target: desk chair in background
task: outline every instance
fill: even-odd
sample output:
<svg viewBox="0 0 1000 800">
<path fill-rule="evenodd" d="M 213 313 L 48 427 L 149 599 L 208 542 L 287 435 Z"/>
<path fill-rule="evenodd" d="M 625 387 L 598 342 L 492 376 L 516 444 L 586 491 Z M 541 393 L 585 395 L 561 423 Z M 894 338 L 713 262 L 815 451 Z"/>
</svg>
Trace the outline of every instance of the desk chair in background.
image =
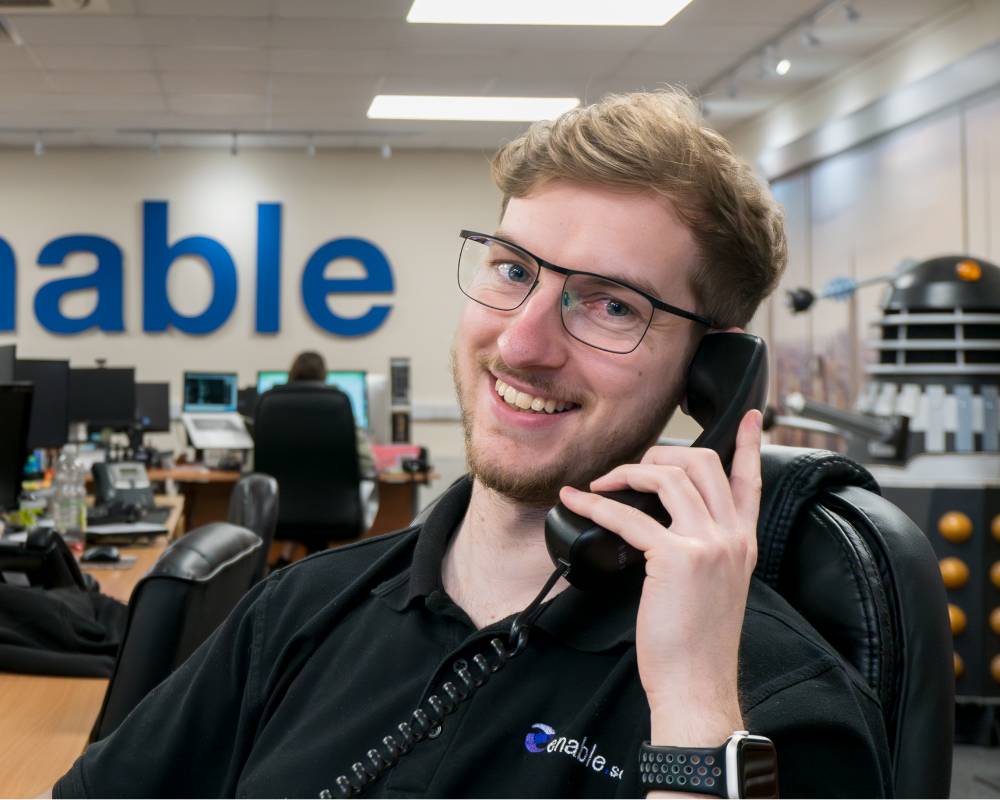
<svg viewBox="0 0 1000 800">
<path fill-rule="evenodd" d="M 219 625 L 254 582 L 261 541 L 252 531 L 227 523 L 211 523 L 188 533 L 165 550 L 151 570 L 136 586 L 130 599 L 125 633 L 104 701 L 91 735 L 91 741 L 102 739 L 113 731 L 150 690 L 171 674 Z"/>
<path fill-rule="evenodd" d="M 954 680 L 952 644 L 945 591 L 934 551 L 924 534 L 902 511 L 879 495 L 877 483 L 866 470 L 842 456 L 828 451 L 766 445 L 762 450 L 763 493 L 758 526 L 758 561 L 755 574 L 779 592 L 860 674 L 881 700 L 892 761 L 896 797 L 948 797 L 950 788 L 954 717 Z"/>
<path fill-rule="evenodd" d="M 279 503 L 279 490 L 277 482 L 272 476 L 259 473 L 251 473 L 242 477 L 235 485 L 230 496 L 227 519 L 230 523 L 249 529 L 260 537 L 262 545 L 258 553 L 254 576 L 254 583 L 266 575 L 268 554 L 274 535 L 278 519 Z"/>
<path fill-rule="evenodd" d="M 325 549 L 333 541 L 344 541 L 358 538 L 365 530 L 360 491 L 361 479 L 353 414 L 348 396 L 335 387 L 316 382 L 295 382 L 275 387 L 259 397 L 255 417 L 255 469 L 276 478 L 280 489 L 280 501 L 275 539 L 301 542 L 310 553 Z"/>
</svg>

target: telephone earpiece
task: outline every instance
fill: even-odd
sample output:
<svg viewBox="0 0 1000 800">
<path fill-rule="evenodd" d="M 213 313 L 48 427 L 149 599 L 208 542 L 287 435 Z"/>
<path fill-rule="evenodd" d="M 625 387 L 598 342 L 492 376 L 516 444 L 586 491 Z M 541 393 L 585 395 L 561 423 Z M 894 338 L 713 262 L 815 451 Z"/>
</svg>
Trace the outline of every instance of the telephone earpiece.
<svg viewBox="0 0 1000 800">
<path fill-rule="evenodd" d="M 704 429 L 692 446 L 710 448 L 717 452 L 727 473 L 730 469 L 740 422 L 748 410 L 755 408 L 762 411 L 766 401 L 768 376 L 766 346 L 761 338 L 745 333 L 717 333 L 704 336 L 690 364 L 687 375 L 686 400 L 688 412 Z M 627 544 L 619 537 L 558 503 L 547 515 L 545 523 L 545 539 L 550 556 L 555 564 L 569 564 L 568 580 L 576 587 L 585 590 L 597 588 L 644 560 L 642 554 Z M 640 509 L 667 527 L 672 520 L 657 495 L 628 490 L 600 494 Z"/>
</svg>

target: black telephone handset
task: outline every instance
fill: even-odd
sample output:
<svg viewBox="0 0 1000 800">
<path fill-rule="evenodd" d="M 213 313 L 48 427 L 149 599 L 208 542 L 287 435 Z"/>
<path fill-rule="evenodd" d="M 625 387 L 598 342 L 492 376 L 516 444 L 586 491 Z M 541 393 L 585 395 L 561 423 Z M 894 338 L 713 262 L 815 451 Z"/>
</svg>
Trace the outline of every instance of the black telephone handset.
<svg viewBox="0 0 1000 800">
<path fill-rule="evenodd" d="M 763 410 L 766 401 L 768 380 L 766 346 L 761 338 L 745 333 L 717 333 L 704 336 L 689 366 L 686 389 L 688 412 L 704 429 L 692 446 L 710 448 L 717 452 L 727 473 L 730 469 L 740 421 L 749 409 Z M 579 589 L 589 590 L 605 586 L 609 580 L 643 561 L 642 554 L 619 537 L 586 518 L 576 514 L 559 503 L 548 513 L 545 523 L 545 539 L 550 556 L 557 566 L 563 563 L 570 567 L 566 579 Z M 639 509 L 668 527 L 672 520 L 657 495 L 629 490 L 598 493 Z"/>
</svg>

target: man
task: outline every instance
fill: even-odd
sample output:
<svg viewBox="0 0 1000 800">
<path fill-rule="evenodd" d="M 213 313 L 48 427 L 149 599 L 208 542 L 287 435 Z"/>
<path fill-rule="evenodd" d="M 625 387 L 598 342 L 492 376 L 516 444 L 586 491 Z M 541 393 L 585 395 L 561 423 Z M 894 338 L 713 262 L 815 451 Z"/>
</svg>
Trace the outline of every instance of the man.
<svg viewBox="0 0 1000 800">
<path fill-rule="evenodd" d="M 464 422 L 471 478 L 447 491 L 422 523 L 404 532 L 316 556 L 277 574 L 251 592 L 213 638 L 139 707 L 108 740 L 92 747 L 56 787 L 57 794 L 304 796 L 638 796 L 650 763 L 676 765 L 674 789 L 720 791 L 725 765 L 703 753 L 742 729 L 771 738 L 777 750 L 782 793 L 880 795 L 891 791 L 886 742 L 876 699 L 854 672 L 773 592 L 752 579 L 759 492 L 760 414 L 751 411 L 741 423 L 730 478 L 712 452 L 653 445 L 683 394 L 686 365 L 708 329 L 740 329 L 776 282 L 786 259 L 780 211 L 722 138 L 702 127 L 692 101 L 677 92 L 617 96 L 533 127 L 497 154 L 493 174 L 505 198 L 500 229 L 492 234 L 463 233 L 458 283 L 468 299 L 454 343 L 453 369 Z M 557 583 L 550 603 L 532 606 L 553 567 L 542 538 L 545 513 L 556 501 L 618 534 L 645 555 L 645 572 L 591 593 Z M 592 492 L 626 487 L 657 494 L 674 519 L 667 529 L 649 516 Z"/>
</svg>

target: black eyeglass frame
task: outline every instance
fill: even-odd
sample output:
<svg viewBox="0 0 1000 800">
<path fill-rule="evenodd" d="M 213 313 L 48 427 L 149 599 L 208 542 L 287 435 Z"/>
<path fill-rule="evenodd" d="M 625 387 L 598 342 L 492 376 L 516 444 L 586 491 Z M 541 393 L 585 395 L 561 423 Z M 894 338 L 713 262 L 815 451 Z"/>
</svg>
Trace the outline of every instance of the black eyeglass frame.
<svg viewBox="0 0 1000 800">
<path fill-rule="evenodd" d="M 649 301 L 654 308 L 695 322 L 711 329 L 718 327 L 714 320 L 669 304 L 650 294 L 621 280 L 592 272 L 561 267 L 534 254 L 523 247 L 497 236 L 469 230 L 460 230 L 460 238 L 466 241 L 475 237 L 497 242 L 530 258 L 541 267 L 565 276 L 567 280 L 574 275 L 582 275 L 600 279 L 623 287 L 640 295 Z M 460 252 L 457 277 L 460 290 L 464 295 L 486 307 L 504 311 L 513 311 L 520 307 L 529 297 L 539 282 L 541 271 L 536 274 L 533 282 L 520 302 L 511 308 L 502 308 L 485 303 L 467 293 L 461 285 L 461 254 Z M 652 321 L 651 315 L 642 334 L 632 349 L 627 351 L 608 350 L 583 340 L 568 330 L 560 312 L 560 318 L 564 328 L 571 337 L 598 350 L 624 355 L 633 352 L 641 343 Z"/>
</svg>

